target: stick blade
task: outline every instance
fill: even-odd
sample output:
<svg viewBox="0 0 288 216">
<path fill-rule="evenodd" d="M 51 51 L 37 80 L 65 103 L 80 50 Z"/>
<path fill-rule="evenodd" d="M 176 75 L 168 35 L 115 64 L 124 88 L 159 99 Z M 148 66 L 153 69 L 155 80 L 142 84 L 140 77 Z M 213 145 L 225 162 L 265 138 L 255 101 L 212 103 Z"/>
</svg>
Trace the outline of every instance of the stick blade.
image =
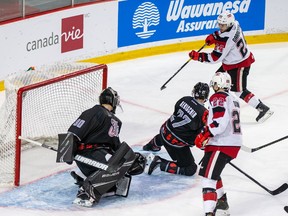
<svg viewBox="0 0 288 216">
<path fill-rule="evenodd" d="M 161 91 L 165 89 L 166 87 L 164 84 L 160 89 Z"/>
<path fill-rule="evenodd" d="M 285 206 L 284 209 L 288 214 L 288 206 Z"/>
<path fill-rule="evenodd" d="M 271 192 L 272 195 L 277 195 L 283 192 L 288 189 L 288 184 L 286 183 L 285 183 L 278 188 L 276 190 L 272 191 Z"/>
</svg>

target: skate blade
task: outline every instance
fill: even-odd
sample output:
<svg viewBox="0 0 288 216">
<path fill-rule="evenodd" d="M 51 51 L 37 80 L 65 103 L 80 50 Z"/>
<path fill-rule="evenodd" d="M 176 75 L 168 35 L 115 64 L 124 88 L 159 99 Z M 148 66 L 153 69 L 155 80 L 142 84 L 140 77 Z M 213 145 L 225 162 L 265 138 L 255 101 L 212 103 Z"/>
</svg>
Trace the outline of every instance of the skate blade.
<svg viewBox="0 0 288 216">
<path fill-rule="evenodd" d="M 274 113 L 274 111 L 268 110 L 266 114 L 260 119 L 259 119 L 258 123 L 263 123 L 264 122 L 271 117 Z"/>
<path fill-rule="evenodd" d="M 219 216 L 230 216 L 230 214 L 229 210 L 225 210 L 217 209 L 216 214 L 214 215 Z"/>
</svg>

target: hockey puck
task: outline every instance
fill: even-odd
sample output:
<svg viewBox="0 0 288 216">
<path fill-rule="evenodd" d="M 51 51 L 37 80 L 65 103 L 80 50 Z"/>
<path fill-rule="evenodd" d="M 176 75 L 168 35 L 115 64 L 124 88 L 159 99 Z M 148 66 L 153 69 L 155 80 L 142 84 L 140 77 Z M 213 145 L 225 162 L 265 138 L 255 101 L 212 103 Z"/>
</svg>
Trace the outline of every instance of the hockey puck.
<svg viewBox="0 0 288 216">
<path fill-rule="evenodd" d="M 288 206 L 285 206 L 284 209 L 288 214 Z"/>
</svg>

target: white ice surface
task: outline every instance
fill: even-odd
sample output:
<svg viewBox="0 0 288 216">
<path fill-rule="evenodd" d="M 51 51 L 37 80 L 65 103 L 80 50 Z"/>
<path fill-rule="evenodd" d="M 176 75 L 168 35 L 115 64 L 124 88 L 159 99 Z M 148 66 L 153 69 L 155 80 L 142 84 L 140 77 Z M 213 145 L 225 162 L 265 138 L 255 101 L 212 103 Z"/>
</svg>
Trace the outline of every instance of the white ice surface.
<svg viewBox="0 0 288 216">
<path fill-rule="evenodd" d="M 24 152 L 22 156 L 21 177 L 21 187 L 11 190 L 1 189 L 0 198 L 0 215 L 7 216 L 40 216 L 44 215 L 71 216 L 93 216 L 97 215 L 110 216 L 145 216 L 149 215 L 182 216 L 202 216 L 203 212 L 201 180 L 200 176 L 189 177 L 179 176 L 162 173 L 156 173 L 150 176 L 143 174 L 133 178 L 128 198 L 117 197 L 103 198 L 98 205 L 91 209 L 74 207 L 71 203 L 75 196 L 77 189 L 68 171 L 76 167 L 55 163 L 55 152 L 40 147 L 36 147 L 31 150 Z M 167 88 L 160 92 L 160 87 L 188 60 L 188 51 L 137 59 L 108 65 L 109 69 L 108 85 L 117 90 L 121 97 L 121 103 L 124 111 L 117 114 L 123 123 L 120 139 L 128 143 L 135 149 L 140 148 L 157 133 L 162 123 L 169 117 L 173 110 L 175 102 L 181 97 L 190 94 L 193 86 L 199 81 L 209 82 L 214 72 L 218 69 L 219 65 L 202 64 L 198 62 L 191 62 L 167 84 Z M 263 145 L 288 134 L 288 43 L 272 43 L 274 44 L 250 45 L 250 49 L 254 54 L 256 61 L 252 66 L 248 80 L 248 89 L 251 91 L 275 112 L 271 118 L 262 124 L 255 123 L 257 111 L 241 102 L 241 116 L 244 145 L 252 148 Z M 288 214 L 282 208 L 288 204 L 288 190 L 276 196 L 271 195 L 228 164 L 222 175 L 224 187 L 227 193 L 231 216 L 283 216 Z M 270 190 L 274 190 L 284 183 L 288 182 L 288 138 L 276 144 L 253 153 L 240 152 L 234 163 Z M 203 152 L 196 148 L 191 148 L 197 162 L 201 159 Z M 168 157 L 164 149 L 159 153 L 164 157 Z M 3 91 L 0 95 L 0 100 L 4 101 Z"/>
</svg>

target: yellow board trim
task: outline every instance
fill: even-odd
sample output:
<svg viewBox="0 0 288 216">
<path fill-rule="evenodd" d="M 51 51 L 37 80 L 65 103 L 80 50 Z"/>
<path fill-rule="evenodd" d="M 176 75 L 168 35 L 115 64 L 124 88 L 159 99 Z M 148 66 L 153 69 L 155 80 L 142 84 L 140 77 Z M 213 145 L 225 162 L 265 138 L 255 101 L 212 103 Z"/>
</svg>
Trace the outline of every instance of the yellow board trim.
<svg viewBox="0 0 288 216">
<path fill-rule="evenodd" d="M 204 40 L 200 40 L 202 41 L 185 42 L 160 46 L 158 46 L 129 51 L 103 56 L 82 60 L 79 62 L 85 62 L 101 64 L 106 64 L 138 58 L 150 56 L 154 55 L 158 55 L 170 53 L 174 52 L 187 51 L 194 49 L 198 50 L 198 49 L 204 45 Z M 245 36 L 248 44 L 258 44 L 278 42 L 288 42 L 288 33 L 283 33 L 279 34 L 271 34 L 261 35 L 249 36 Z"/>
<path fill-rule="evenodd" d="M 193 49 L 197 50 L 204 45 L 204 40 L 199 41 L 187 42 L 181 42 L 173 44 L 158 46 L 129 51 L 112 54 L 83 60 L 78 62 L 86 62 L 100 64 L 107 64 L 122 61 L 145 57 L 149 56 L 165 54 L 174 52 L 189 51 Z M 288 33 L 280 33 L 278 34 L 267 34 L 263 35 L 245 36 L 248 44 L 259 44 L 279 42 L 288 42 Z M 0 91 L 3 91 L 5 89 L 4 85 L 4 81 L 0 81 Z"/>
<path fill-rule="evenodd" d="M 0 91 L 1 91 L 5 90 L 4 83 L 4 81 L 0 81 Z"/>
</svg>

